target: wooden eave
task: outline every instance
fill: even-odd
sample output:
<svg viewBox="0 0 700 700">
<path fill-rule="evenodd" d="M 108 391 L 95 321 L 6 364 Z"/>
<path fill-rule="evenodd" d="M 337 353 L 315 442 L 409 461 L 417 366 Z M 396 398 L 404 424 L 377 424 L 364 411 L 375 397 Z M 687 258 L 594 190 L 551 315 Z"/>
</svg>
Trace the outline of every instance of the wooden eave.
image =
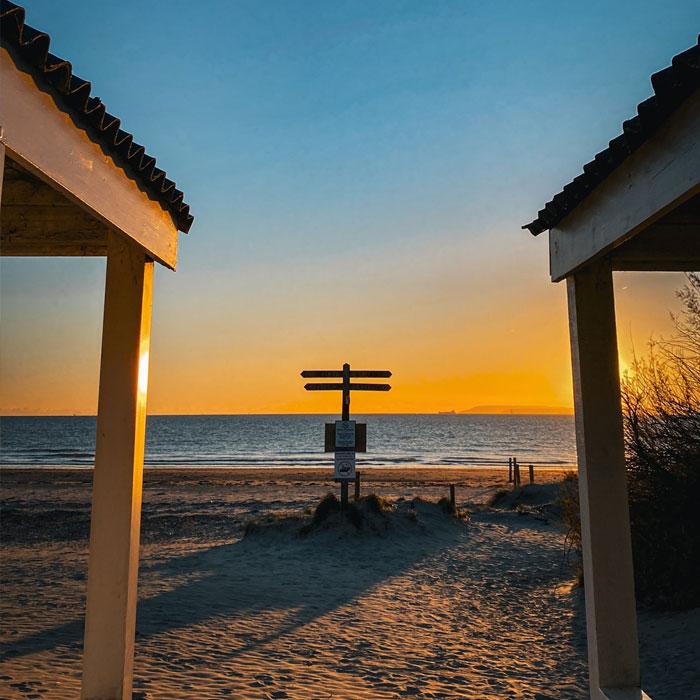
<svg viewBox="0 0 700 700">
<path fill-rule="evenodd" d="M 6 167 L 0 215 L 0 255 L 105 255 L 107 231 L 115 231 L 128 237 L 145 249 L 149 256 L 172 269 L 176 268 L 178 232 L 170 214 L 151 198 L 81 129 L 74 124 L 69 114 L 59 109 L 50 95 L 39 88 L 31 75 L 18 69 L 5 49 L 0 49 L 0 143 L 4 146 Z"/>
<path fill-rule="evenodd" d="M 575 210 L 549 231 L 550 271 L 553 282 L 561 280 L 599 257 L 610 256 L 616 269 L 664 270 L 697 269 L 699 234 L 696 204 L 680 211 L 674 220 L 673 212 L 700 193 L 700 92 L 696 92 L 676 111 L 653 137 L 627 159 L 590 194 Z M 636 246 L 631 241 L 658 222 Z M 627 254 L 616 250 L 625 244 Z"/>
</svg>

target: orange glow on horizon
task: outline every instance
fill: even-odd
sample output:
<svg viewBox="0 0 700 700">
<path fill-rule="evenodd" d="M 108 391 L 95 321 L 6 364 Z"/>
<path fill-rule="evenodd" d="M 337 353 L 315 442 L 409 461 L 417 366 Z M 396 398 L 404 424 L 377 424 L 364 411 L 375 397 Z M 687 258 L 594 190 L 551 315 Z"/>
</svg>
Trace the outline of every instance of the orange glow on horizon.
<svg viewBox="0 0 700 700">
<path fill-rule="evenodd" d="M 403 256 L 390 269 L 379 266 L 373 273 L 338 290 L 338 275 L 321 268 L 315 281 L 313 267 L 293 273 L 307 286 L 297 286 L 291 294 L 279 281 L 266 288 L 267 270 L 249 270 L 250 279 L 237 280 L 239 296 L 222 296 L 214 273 L 209 287 L 198 290 L 196 303 L 183 296 L 175 314 L 160 312 L 164 299 L 155 299 L 150 351 L 143 352 L 138 367 L 138 391 L 147 394 L 150 414 L 339 413 L 340 397 L 334 392 L 304 392 L 302 369 L 336 369 L 346 361 L 357 369 L 391 369 L 391 392 L 358 392 L 352 396 L 352 413 L 412 413 L 463 412 L 478 406 L 496 412 L 523 406 L 570 410 L 573 403 L 565 292 L 562 286 L 549 284 L 541 269 L 532 269 L 519 276 L 506 269 L 498 278 L 475 269 L 466 278 L 460 258 L 440 258 L 441 274 L 433 279 L 425 256 Z M 5 305 L 0 357 L 2 388 L 0 415 L 95 415 L 99 375 L 101 297 L 78 296 L 70 313 L 49 315 L 38 305 L 14 319 Z M 627 274 L 616 286 L 621 375 L 629 365 L 634 350 L 641 353 L 650 334 L 669 331 L 669 312 L 683 276 L 664 277 Z M 159 276 L 155 292 L 166 298 L 178 287 L 178 275 Z M 340 314 L 338 298 L 350 300 Z M 248 304 L 247 292 L 258 301 Z"/>
</svg>

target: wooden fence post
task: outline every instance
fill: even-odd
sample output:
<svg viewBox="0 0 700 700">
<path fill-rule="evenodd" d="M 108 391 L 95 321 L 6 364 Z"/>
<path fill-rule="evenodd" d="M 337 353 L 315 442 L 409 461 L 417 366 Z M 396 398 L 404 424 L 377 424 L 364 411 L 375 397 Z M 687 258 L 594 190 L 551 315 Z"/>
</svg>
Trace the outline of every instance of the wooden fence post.
<svg viewBox="0 0 700 700">
<path fill-rule="evenodd" d="M 354 500 L 358 502 L 360 498 L 361 484 L 361 472 L 357 471 L 355 477 L 355 485 Z"/>
<path fill-rule="evenodd" d="M 529 484 L 533 484 L 535 480 L 534 475 L 534 465 L 530 464 L 529 467 Z"/>
<path fill-rule="evenodd" d="M 450 492 L 450 507 L 452 512 L 456 514 L 456 502 L 455 485 L 453 484 L 449 486 Z"/>
<path fill-rule="evenodd" d="M 513 476 L 514 488 L 519 488 L 521 483 L 520 470 L 520 466 L 517 461 L 517 458 L 513 458 Z"/>
<path fill-rule="evenodd" d="M 509 469 L 508 478 L 508 483 L 512 483 L 513 481 L 513 459 L 509 457 L 508 462 L 508 471 Z"/>
</svg>

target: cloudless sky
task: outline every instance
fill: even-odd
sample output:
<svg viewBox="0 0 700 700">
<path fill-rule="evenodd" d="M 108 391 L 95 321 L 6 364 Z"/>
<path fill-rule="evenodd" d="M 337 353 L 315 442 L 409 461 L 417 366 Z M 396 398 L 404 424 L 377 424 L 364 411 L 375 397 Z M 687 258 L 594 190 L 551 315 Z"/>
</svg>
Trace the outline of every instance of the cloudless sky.
<svg viewBox="0 0 700 700">
<path fill-rule="evenodd" d="M 341 363 L 394 370 L 393 392 L 357 397 L 352 408 L 373 411 L 433 411 L 487 404 L 572 404 L 564 287 L 549 283 L 546 233 L 536 238 L 519 228 L 621 130 L 621 124 L 652 91 L 648 77 L 697 40 L 700 12 L 697 0 L 616 2 L 263 2 L 89 2 L 27 0 L 27 22 L 52 36 L 51 52 L 72 62 L 75 73 L 91 81 L 93 90 L 184 191 L 196 220 L 189 236 L 181 236 L 178 273 L 159 268 L 156 273 L 149 409 L 153 413 L 337 411 L 338 397 L 303 393 L 300 369 L 339 367 Z M 104 259 L 2 259 L 0 362 L 3 413 L 95 413 L 104 277 Z M 680 275 L 617 274 L 618 316 L 623 365 L 652 332 L 665 333 Z"/>
</svg>

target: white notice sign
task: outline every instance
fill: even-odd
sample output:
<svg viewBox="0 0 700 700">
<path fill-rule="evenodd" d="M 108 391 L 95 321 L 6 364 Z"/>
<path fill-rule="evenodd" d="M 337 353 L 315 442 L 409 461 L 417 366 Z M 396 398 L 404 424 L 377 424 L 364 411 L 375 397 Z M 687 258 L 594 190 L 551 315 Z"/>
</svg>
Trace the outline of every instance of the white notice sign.
<svg viewBox="0 0 700 700">
<path fill-rule="evenodd" d="M 355 476 L 356 460 L 354 451 L 336 451 L 334 458 L 334 479 L 339 480 L 354 480 Z"/>
<path fill-rule="evenodd" d="M 355 421 L 335 421 L 335 447 L 342 449 L 355 449 Z"/>
</svg>

